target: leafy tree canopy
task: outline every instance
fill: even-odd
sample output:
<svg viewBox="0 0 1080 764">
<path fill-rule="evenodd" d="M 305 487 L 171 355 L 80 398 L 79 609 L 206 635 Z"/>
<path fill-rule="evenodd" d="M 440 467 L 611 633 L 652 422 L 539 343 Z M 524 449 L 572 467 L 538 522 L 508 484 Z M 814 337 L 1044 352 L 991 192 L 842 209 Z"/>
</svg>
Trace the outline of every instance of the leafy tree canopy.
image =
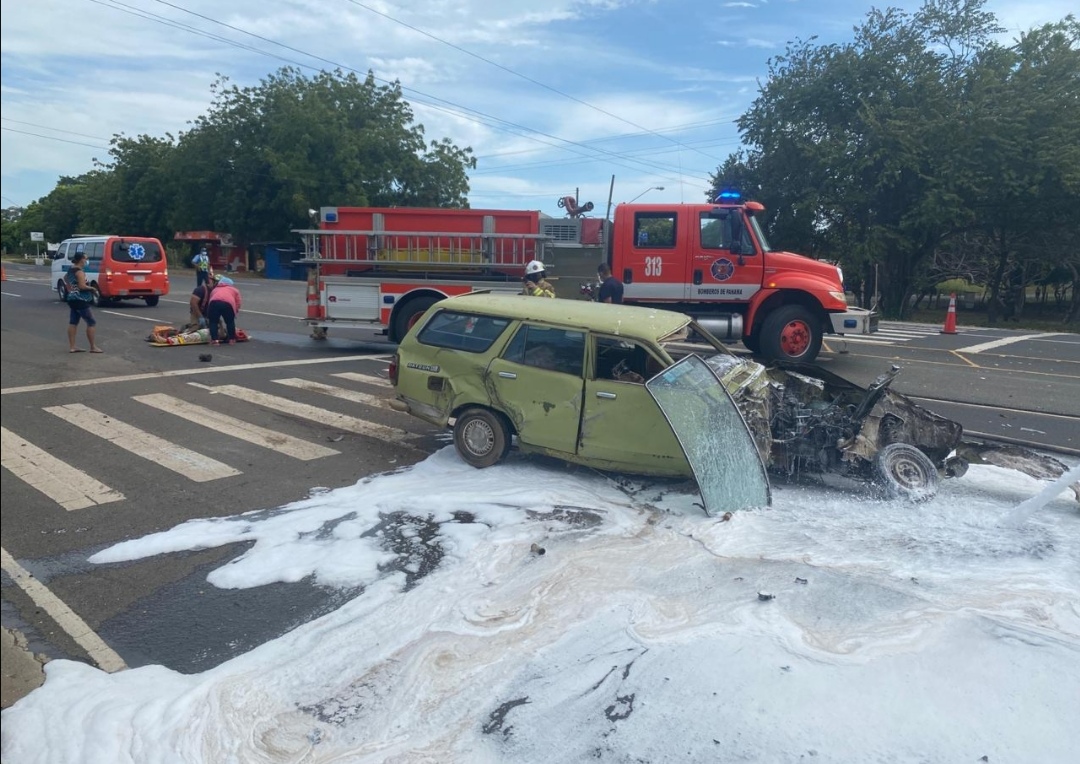
<svg viewBox="0 0 1080 764">
<path fill-rule="evenodd" d="M 1080 26 L 1073 17 L 1026 33 L 1010 48 L 994 42 L 1001 28 L 982 0 L 931 0 L 911 15 L 895 9 L 872 10 L 849 42 L 822 46 L 813 39 L 791 43 L 784 54 L 770 61 L 769 78 L 738 123 L 746 148 L 728 158 L 713 175 L 710 195 L 732 184 L 754 194 L 769 208 L 772 243 L 816 256 L 840 260 L 868 295 L 877 285 L 885 312 L 900 317 L 941 252 L 978 237 L 992 245 L 980 250 L 994 261 L 990 280 L 995 287 L 1016 264 L 1038 270 L 1034 261 L 1058 262 L 1078 257 L 1071 242 L 1080 228 L 1080 51 Z"/>
<path fill-rule="evenodd" d="M 467 207 L 468 169 L 476 167 L 472 152 L 445 139 L 428 142 L 398 84 L 378 86 L 370 73 L 364 78 L 338 71 L 306 76 L 287 66 L 251 87 L 236 87 L 220 76 L 212 86 L 213 100 L 208 111 L 177 137 L 114 136 L 107 160 L 95 162 L 95 170 L 75 178 L 61 178 L 51 193 L 27 207 L 18 224 L 22 231 L 43 230 L 50 242 L 78 233 L 119 233 L 171 239 L 175 230 L 215 230 L 230 233 L 240 241 L 289 239 L 291 229 L 310 226 L 309 208 L 350 205 Z"/>
</svg>

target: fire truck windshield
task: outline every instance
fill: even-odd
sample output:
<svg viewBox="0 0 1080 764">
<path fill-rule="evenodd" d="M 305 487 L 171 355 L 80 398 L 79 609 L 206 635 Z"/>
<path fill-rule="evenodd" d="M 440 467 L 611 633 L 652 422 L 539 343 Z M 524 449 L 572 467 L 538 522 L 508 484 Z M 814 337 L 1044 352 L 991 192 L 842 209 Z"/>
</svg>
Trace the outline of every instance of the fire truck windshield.
<svg viewBox="0 0 1080 764">
<path fill-rule="evenodd" d="M 757 240 L 759 245 L 764 252 L 769 252 L 774 250 L 770 245 L 759 222 L 755 216 L 747 215 L 755 237 Z"/>
</svg>

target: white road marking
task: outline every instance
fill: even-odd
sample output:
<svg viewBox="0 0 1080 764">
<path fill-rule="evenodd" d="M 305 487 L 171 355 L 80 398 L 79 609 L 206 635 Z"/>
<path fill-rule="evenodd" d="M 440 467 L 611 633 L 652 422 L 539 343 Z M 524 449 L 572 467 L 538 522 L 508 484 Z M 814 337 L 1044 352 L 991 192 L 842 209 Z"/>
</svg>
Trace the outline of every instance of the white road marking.
<svg viewBox="0 0 1080 764">
<path fill-rule="evenodd" d="M 242 314 L 260 315 L 272 317 L 283 318 L 298 321 L 302 321 L 304 317 L 251 310 L 245 308 Z M 161 301 L 177 304 L 188 305 L 190 301 L 186 300 L 164 299 Z"/>
<path fill-rule="evenodd" d="M 219 432 L 300 460 L 311 460 L 339 454 L 339 451 L 240 420 L 165 394 L 151 394 L 139 396 L 134 396 L 134 400 Z"/>
<path fill-rule="evenodd" d="M 84 472 L 71 466 L 5 428 L 0 428 L 0 448 L 2 465 L 13 474 L 69 511 L 124 500 L 123 494 L 113 490 Z"/>
<path fill-rule="evenodd" d="M 233 385 L 225 385 L 206 388 L 213 393 L 226 395 L 272 409 L 281 413 L 295 416 L 334 428 L 364 435 L 410 448 L 416 448 L 407 442 L 418 437 L 403 430 L 371 422 L 288 399 Z"/>
<path fill-rule="evenodd" d="M 823 340 L 825 344 L 832 344 L 840 342 L 849 342 L 859 344 L 889 346 L 897 344 L 897 341 L 883 340 L 873 339 L 869 337 L 854 335 L 855 336 L 845 335 L 841 336 L 837 335 L 828 335 Z"/>
<path fill-rule="evenodd" d="M 854 335 L 857 336 L 879 336 L 905 338 L 914 338 L 932 336 L 939 334 L 939 330 L 927 331 L 917 331 L 886 329 L 880 329 L 872 335 Z"/>
<path fill-rule="evenodd" d="M 1061 336 L 1064 333 L 1042 333 L 1040 334 L 1022 335 L 1003 338 L 964 348 L 959 348 L 954 352 L 969 354 L 975 354 L 1023 341 L 1041 339 L 1057 336 Z"/>
<path fill-rule="evenodd" d="M 199 375 L 200 374 L 217 373 L 269 368 L 280 368 L 331 363 L 346 363 L 356 361 L 371 360 L 371 355 L 357 355 L 326 358 L 241 364 L 217 367 L 199 367 L 186 369 L 96 378 L 78 380 L 78 387 L 93 385 Z M 58 382 L 0 389 L 0 395 L 36 392 L 72 387 L 73 382 Z"/>
<path fill-rule="evenodd" d="M 227 465 L 127 424 L 80 404 L 68 404 L 59 406 L 48 407 L 43 410 L 96 435 L 133 454 L 178 473 L 196 482 L 204 482 L 242 474 L 241 472 Z"/>
<path fill-rule="evenodd" d="M 355 372 L 345 372 L 343 373 L 335 373 L 330 375 L 338 378 L 386 387 L 393 387 L 388 379 L 382 377 Z"/>
<path fill-rule="evenodd" d="M 973 408 L 988 409 L 998 412 L 1005 412 L 1030 415 L 1035 415 L 1041 418 L 1054 418 L 1066 421 L 1077 421 L 1080 417 L 1069 415 L 1065 415 L 1043 412 L 1011 408 L 998 405 L 981 404 L 975 403 L 955 401 L 951 401 L 938 398 L 931 398 L 914 396 L 910 396 L 912 400 L 920 401 L 924 401 L 930 404 L 939 403 L 943 403 L 952 406 L 963 406 Z"/>
<path fill-rule="evenodd" d="M 6 549 L 0 548 L 0 561 L 3 569 L 14 582 L 18 586 L 68 634 L 84 649 L 101 670 L 111 673 L 128 668 L 121 657 L 114 651 L 73 611 L 44 585 L 18 564 Z"/>
<path fill-rule="evenodd" d="M 22 295 L 12 293 L 8 292 L 4 291 L 6 292 L 0 292 L 1 295 L 19 298 L 21 298 Z"/>
<path fill-rule="evenodd" d="M 135 315 L 127 313 L 103 309 L 99 307 L 96 309 L 99 313 L 122 317 L 123 318 L 129 318 L 153 322 L 157 324 L 161 324 L 165 323 L 161 319 Z"/>
<path fill-rule="evenodd" d="M 275 383 L 319 393 L 358 403 L 391 411 L 385 404 L 385 398 L 365 393 L 297 378 L 273 380 Z"/>
</svg>

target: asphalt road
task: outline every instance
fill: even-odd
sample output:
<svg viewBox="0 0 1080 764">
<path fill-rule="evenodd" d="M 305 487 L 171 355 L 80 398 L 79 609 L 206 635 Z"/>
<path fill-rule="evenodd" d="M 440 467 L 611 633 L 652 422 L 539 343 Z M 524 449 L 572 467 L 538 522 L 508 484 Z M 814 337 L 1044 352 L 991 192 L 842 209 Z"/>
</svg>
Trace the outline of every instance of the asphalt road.
<svg viewBox="0 0 1080 764">
<path fill-rule="evenodd" d="M 238 323 L 256 339 L 236 346 L 156 348 L 143 341 L 155 323 L 183 323 L 194 276 L 188 272 L 173 273 L 173 293 L 153 309 L 139 303 L 96 308 L 102 355 L 66 352 L 66 309 L 49 290 L 47 268 L 8 266 L 2 301 L 2 404 L 4 468 L 2 472 L 3 626 L 23 632 L 33 652 L 116 667 L 158 663 L 185 673 L 205 670 L 339 606 L 357 593 L 294 584 L 235 591 L 221 590 L 205 583 L 207 570 L 242 551 L 242 545 L 115 565 L 90 565 L 86 559 L 99 549 L 194 519 L 273 509 L 319 489 L 350 485 L 368 475 L 413 463 L 450 442 L 446 434 L 387 408 L 386 360 L 393 347 L 372 332 L 334 333 L 326 343 L 311 340 L 299 319 L 304 306 L 304 283 L 238 278 L 245 303 Z M 941 335 L 935 327 L 886 324 L 881 334 L 871 339 L 829 342 L 820 364 L 863 385 L 895 363 L 904 367 L 894 389 L 930 401 L 929 407 L 962 422 L 968 430 L 1080 454 L 1080 335 L 963 328 L 958 335 Z M 29 465 L 52 465 L 50 484 Z"/>
</svg>

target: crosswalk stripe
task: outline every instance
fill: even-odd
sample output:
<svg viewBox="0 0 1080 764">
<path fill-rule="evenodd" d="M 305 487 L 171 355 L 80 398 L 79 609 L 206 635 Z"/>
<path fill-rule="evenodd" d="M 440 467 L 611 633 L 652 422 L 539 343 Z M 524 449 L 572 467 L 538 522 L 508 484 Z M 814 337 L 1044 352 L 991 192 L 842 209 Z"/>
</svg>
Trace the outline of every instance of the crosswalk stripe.
<svg viewBox="0 0 1080 764">
<path fill-rule="evenodd" d="M 196 482 L 203 482 L 243 474 L 232 467 L 127 424 L 81 404 L 59 405 L 43 409 L 84 430 L 100 437 L 133 454 L 178 473 Z"/>
<path fill-rule="evenodd" d="M 861 336 L 884 337 L 890 338 L 909 339 L 927 337 L 940 332 L 915 332 L 891 330 L 880 330 L 872 335 L 858 335 Z"/>
<path fill-rule="evenodd" d="M 86 473 L 71 466 L 20 437 L 6 428 L 0 428 L 0 463 L 13 474 L 69 511 L 124 500 L 125 496 L 93 478 Z"/>
<path fill-rule="evenodd" d="M 842 335 L 844 336 L 835 336 L 829 335 L 824 338 L 824 343 L 848 342 L 860 344 L 879 345 L 895 345 L 900 340 L 874 339 L 871 337 Z"/>
<path fill-rule="evenodd" d="M 386 387 L 393 387 L 388 379 L 378 376 L 355 372 L 343 372 L 330 375 L 338 378 Z"/>
<path fill-rule="evenodd" d="M 300 460 L 306 461 L 339 454 L 339 451 L 240 420 L 165 394 L 151 394 L 139 396 L 134 396 L 134 400 L 222 433 Z"/>
<path fill-rule="evenodd" d="M 385 398 L 361 392 L 324 384 L 300 378 L 274 379 L 275 383 L 299 389 L 303 389 L 378 408 L 384 408 L 391 411 L 385 404 Z"/>
<path fill-rule="evenodd" d="M 81 618 L 65 603 L 17 562 L 5 548 L 0 547 L 0 565 L 16 585 L 24 591 L 38 607 L 45 611 L 74 641 L 84 648 L 88 655 L 102 671 L 113 673 L 127 668 L 124 660 L 99 637 L 85 621 Z"/>
<path fill-rule="evenodd" d="M 407 448 L 417 448 L 407 442 L 417 437 L 405 431 L 288 399 L 235 385 L 205 387 L 213 393 L 221 394 L 252 403 L 286 414 L 292 415 L 331 427 L 391 442 Z"/>
</svg>

